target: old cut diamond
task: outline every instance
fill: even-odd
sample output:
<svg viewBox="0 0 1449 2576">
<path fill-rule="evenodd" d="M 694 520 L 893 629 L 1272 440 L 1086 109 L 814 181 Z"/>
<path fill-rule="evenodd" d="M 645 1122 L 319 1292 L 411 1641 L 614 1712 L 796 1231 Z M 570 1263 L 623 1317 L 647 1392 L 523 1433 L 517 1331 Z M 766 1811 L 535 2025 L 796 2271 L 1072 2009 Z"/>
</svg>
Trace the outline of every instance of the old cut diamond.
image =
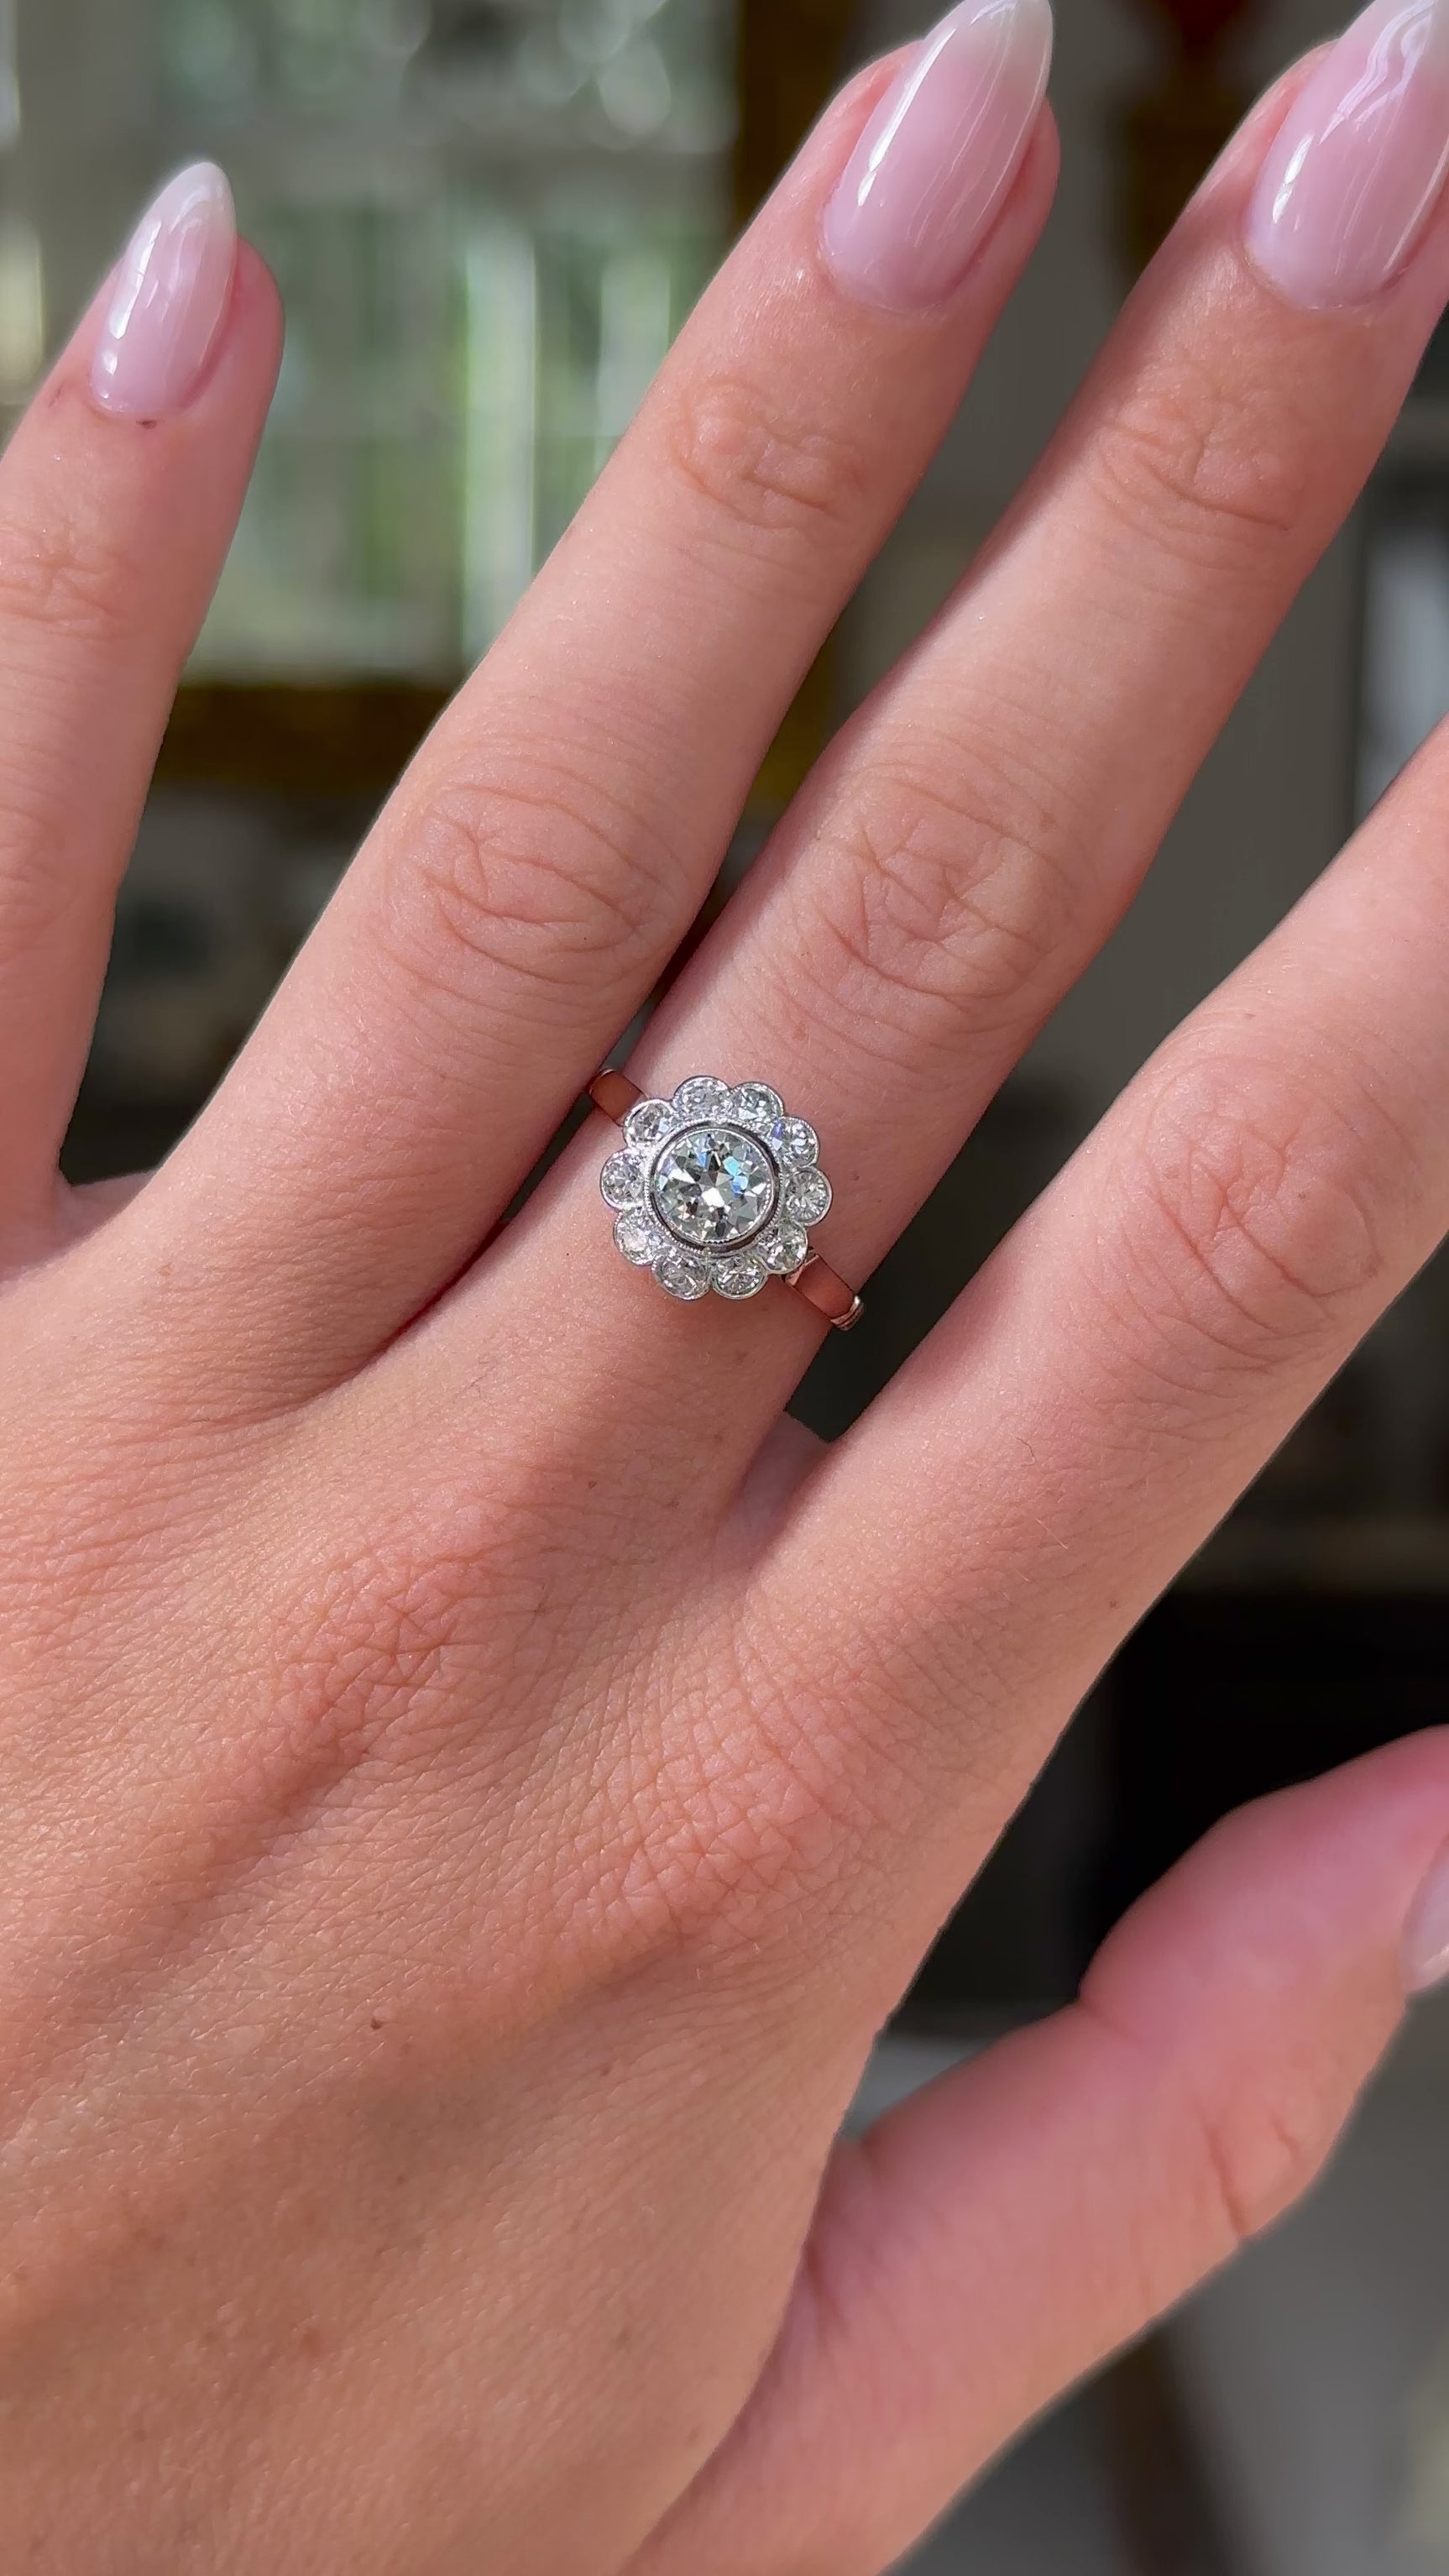
<svg viewBox="0 0 1449 2576">
<path fill-rule="evenodd" d="M 694 1122 L 727 1114 L 730 1107 L 730 1087 L 718 1077 L 696 1076 L 681 1083 L 674 1094 L 673 1105 L 681 1121 Z"/>
<path fill-rule="evenodd" d="M 802 1228 L 788 1221 L 782 1221 L 760 1246 L 761 1256 L 772 1273 L 785 1276 L 800 1268 L 809 1253 L 808 1239 Z"/>
<path fill-rule="evenodd" d="M 671 1102 L 655 1099 L 645 1099 L 637 1103 L 624 1120 L 624 1134 L 629 1145 L 645 1149 L 654 1147 L 672 1132 L 679 1120 Z"/>
<path fill-rule="evenodd" d="M 770 1274 L 763 1259 L 752 1251 L 746 1250 L 716 1264 L 713 1271 L 712 1284 L 716 1294 L 728 1299 L 741 1300 L 755 1296 L 767 1285 Z"/>
<path fill-rule="evenodd" d="M 652 1173 L 651 1192 L 654 1209 L 675 1239 L 694 1250 L 728 1253 L 752 1239 L 775 1213 L 779 1181 L 769 1155 L 758 1139 L 739 1128 L 711 1125 L 695 1127 L 673 1138 L 658 1156 Z"/>
<path fill-rule="evenodd" d="M 638 1154 L 626 1151 L 614 1155 L 605 1163 L 600 1182 L 601 1192 L 607 1204 L 616 1210 L 639 1205 L 645 1194 L 645 1163 Z"/>
<path fill-rule="evenodd" d="M 828 1213 L 832 1199 L 830 1184 L 817 1167 L 795 1169 L 788 1175 L 785 1190 L 785 1203 L 789 1214 L 804 1225 L 816 1224 Z"/>
<path fill-rule="evenodd" d="M 708 1294 L 710 1284 L 710 1266 L 703 1260 L 678 1248 L 671 1248 L 660 1256 L 653 1265 L 653 1277 L 669 1294 L 685 1302 L 694 1302 Z"/>
<path fill-rule="evenodd" d="M 818 1158 L 818 1140 L 814 1130 L 807 1121 L 797 1117 L 781 1117 L 774 1122 L 768 1140 L 777 1161 L 788 1164 L 814 1165 Z"/>
<path fill-rule="evenodd" d="M 634 1209 L 619 1216 L 614 1231 L 616 1244 L 626 1259 L 635 1267 L 650 1267 L 660 1255 L 669 1249 L 668 1239 L 660 1225 L 646 1211 Z"/>
<path fill-rule="evenodd" d="M 732 1115 L 746 1128 L 766 1136 L 783 1113 L 783 1104 L 778 1094 L 768 1086 L 757 1082 L 748 1082 L 737 1087 L 732 1096 Z"/>
<path fill-rule="evenodd" d="M 695 1075 L 680 1083 L 671 1099 L 639 1099 L 623 1118 L 623 1138 L 601 1173 L 602 1194 L 614 1213 L 615 1242 L 625 1261 L 652 1276 L 671 1297 L 692 1303 L 711 1294 L 739 1301 L 761 1294 L 773 1278 L 798 1285 L 812 1258 L 809 1230 L 829 1212 L 832 1188 L 819 1167 L 819 1140 L 809 1121 L 786 1113 L 779 1094 L 765 1081 L 730 1084 L 715 1076 Z"/>
</svg>

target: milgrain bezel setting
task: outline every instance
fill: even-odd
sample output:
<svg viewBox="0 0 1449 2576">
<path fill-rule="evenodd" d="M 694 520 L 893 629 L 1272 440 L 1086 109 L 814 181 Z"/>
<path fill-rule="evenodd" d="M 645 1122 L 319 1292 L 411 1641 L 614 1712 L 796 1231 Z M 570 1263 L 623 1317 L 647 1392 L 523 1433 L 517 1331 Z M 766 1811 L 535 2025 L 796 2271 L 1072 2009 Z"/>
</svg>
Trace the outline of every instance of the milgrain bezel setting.
<svg viewBox="0 0 1449 2576">
<path fill-rule="evenodd" d="M 712 1293 L 736 1302 L 758 1295 L 773 1277 L 792 1281 L 812 1258 L 808 1228 L 821 1222 L 831 1207 L 831 1187 L 819 1165 L 817 1136 L 807 1121 L 788 1115 L 777 1091 L 759 1080 L 731 1085 L 714 1076 L 694 1076 L 679 1085 L 671 1099 L 641 1098 L 623 1119 L 623 1145 L 605 1164 L 599 1181 L 604 1202 L 615 1212 L 615 1244 L 632 1267 L 649 1269 L 666 1294 L 692 1303 Z M 739 1229 L 723 1242 L 699 1244 L 669 1222 L 667 1189 L 678 1189 L 679 1165 L 671 1150 L 692 1143 L 704 1154 L 731 1141 L 747 1150 L 733 1159 L 746 1166 L 753 1192 L 768 1191 L 764 1213 L 744 1211 Z"/>
</svg>

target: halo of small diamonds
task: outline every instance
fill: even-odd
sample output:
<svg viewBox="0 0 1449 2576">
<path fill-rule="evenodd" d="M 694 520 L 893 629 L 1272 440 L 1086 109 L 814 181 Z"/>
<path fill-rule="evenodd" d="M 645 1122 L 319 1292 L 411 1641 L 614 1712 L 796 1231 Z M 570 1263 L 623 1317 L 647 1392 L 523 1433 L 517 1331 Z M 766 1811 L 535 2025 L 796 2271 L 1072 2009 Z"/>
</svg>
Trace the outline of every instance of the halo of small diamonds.
<svg viewBox="0 0 1449 2576">
<path fill-rule="evenodd" d="M 619 1215 L 614 1228 L 615 1242 L 625 1259 L 634 1267 L 650 1267 L 671 1248 L 670 1238 L 652 1216 L 643 1210 L 632 1210 Z"/>
<path fill-rule="evenodd" d="M 624 1135 L 629 1146 L 649 1152 L 673 1132 L 680 1121 L 671 1102 L 653 1099 L 646 1099 L 639 1102 L 629 1113 L 624 1122 Z"/>
<path fill-rule="evenodd" d="M 693 1123 L 727 1116 L 731 1107 L 730 1087 L 716 1077 L 692 1077 L 679 1086 L 674 1096 L 673 1106 L 683 1121 Z"/>
<path fill-rule="evenodd" d="M 782 1219 L 761 1244 L 760 1257 L 772 1274 L 788 1277 L 802 1266 L 809 1253 L 808 1239 L 802 1227 L 787 1219 Z"/>
<path fill-rule="evenodd" d="M 805 1227 L 820 1222 L 830 1210 L 833 1194 L 829 1182 L 816 1165 L 791 1171 L 786 1174 L 783 1186 L 784 1204 L 789 1215 Z"/>
<path fill-rule="evenodd" d="M 664 1252 L 653 1266 L 653 1276 L 670 1295 L 685 1302 L 695 1302 L 709 1293 L 711 1282 L 709 1265 L 700 1258 L 676 1247 Z"/>
<path fill-rule="evenodd" d="M 633 1208 L 642 1204 L 645 1194 L 647 1163 L 644 1156 L 634 1150 L 613 1154 L 605 1165 L 600 1180 L 601 1193 L 609 1206 L 617 1210 Z"/>
<path fill-rule="evenodd" d="M 818 1141 L 814 1129 L 804 1119 L 782 1116 L 773 1123 L 767 1140 L 776 1162 L 782 1166 L 811 1166 L 818 1162 Z"/>
<path fill-rule="evenodd" d="M 622 1257 L 636 1268 L 649 1269 L 661 1288 L 678 1300 L 694 1303 L 711 1292 L 734 1302 L 754 1297 L 774 1278 L 791 1278 L 809 1258 L 808 1226 L 821 1220 L 831 1207 L 831 1188 L 818 1164 L 818 1139 L 808 1121 L 788 1115 L 777 1091 L 760 1080 L 731 1085 L 716 1077 L 697 1075 L 681 1083 L 671 1098 L 638 1101 L 624 1120 L 624 1145 L 607 1159 L 600 1177 L 601 1195 L 615 1215 L 614 1237 Z"/>
<path fill-rule="evenodd" d="M 783 1101 L 769 1086 L 756 1082 L 749 1082 L 737 1086 L 729 1102 L 731 1112 L 741 1125 L 767 1136 L 784 1114 Z"/>
</svg>

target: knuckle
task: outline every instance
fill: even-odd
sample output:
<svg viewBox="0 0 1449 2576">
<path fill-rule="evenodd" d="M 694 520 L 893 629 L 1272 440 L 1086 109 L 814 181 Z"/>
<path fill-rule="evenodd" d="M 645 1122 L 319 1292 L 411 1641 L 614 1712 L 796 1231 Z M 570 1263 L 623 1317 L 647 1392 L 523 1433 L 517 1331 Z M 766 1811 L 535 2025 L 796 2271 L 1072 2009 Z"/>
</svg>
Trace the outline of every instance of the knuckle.
<svg viewBox="0 0 1449 2576">
<path fill-rule="evenodd" d="M 627 978 L 651 956 L 665 916 L 665 860 L 642 819 L 594 787 L 547 763 L 505 781 L 477 782 L 454 778 L 434 789 L 409 824 L 400 860 L 388 877 L 384 932 L 395 962 L 432 996 L 474 1011 L 483 979 L 500 971 L 545 993 L 574 983 L 581 968 L 588 968 L 594 992 Z"/>
<path fill-rule="evenodd" d="M 1177 353 L 1149 367 L 1101 424 L 1093 441 L 1093 462 L 1115 512 L 1157 545 L 1188 554 L 1195 563 L 1219 553 L 1235 565 L 1289 534 L 1301 516 L 1312 468 L 1308 441 L 1279 392 L 1233 380 L 1203 357 Z"/>
<path fill-rule="evenodd" d="M 1172 2227 L 1165 2258 L 1157 2211 L 1147 2210 L 1141 2250 L 1144 2310 L 1153 2314 L 1182 2291 L 1184 2222 L 1195 2265 L 1205 2271 L 1251 2243 L 1303 2198 L 1320 2176 L 1351 2108 L 1358 2080 L 1349 2066 L 1310 2047 L 1297 2058 L 1279 2052 L 1265 2078 L 1260 2068 L 1240 2066 L 1213 2081 L 1181 2052 L 1164 2057 L 1160 2045 L 1102 1975 L 1100 1962 L 1090 1971 L 1077 2005 L 1100 2037 L 1125 2056 L 1136 2088 L 1145 2087 L 1159 2132 L 1154 2145 L 1154 2161 L 1171 2179 Z"/>
<path fill-rule="evenodd" d="M 12 621 L 26 628 L 40 628 L 76 642 L 108 648 L 115 643 L 126 622 L 126 603 L 135 601 L 138 570 L 115 534 L 99 526 L 83 526 L 62 512 L 53 519 L 21 520 L 0 514 L 0 622 Z"/>
<path fill-rule="evenodd" d="M 618 1884 L 631 1920 L 663 1935 L 671 1947 L 697 1951 L 768 1950 L 772 1934 L 794 1938 L 804 1891 L 838 1885 L 845 1853 L 859 1847 L 868 1826 L 848 1747 L 824 1707 L 817 1677 L 798 1673 L 790 1655 L 771 1648 L 763 1634 L 734 1644 L 729 1670 L 720 1672 L 708 1695 L 681 1707 L 676 1688 L 659 1693 L 660 1716 L 653 1739 L 635 1736 Z"/>
<path fill-rule="evenodd" d="M 548 1585 L 535 1553 L 496 1503 L 440 1496 L 435 1509 L 413 1494 L 363 1526 L 347 1503 L 322 1517 L 316 1541 L 278 1583 L 265 1646 L 265 1718 L 247 1743 L 253 1810 L 284 1826 L 359 1785 L 384 1784 L 391 1798 L 446 1779 L 455 1798 L 477 1791 L 485 1807 L 519 1792 L 538 1760 L 537 1700 L 544 1651 L 540 1605 Z"/>
<path fill-rule="evenodd" d="M 1129 1303 L 1158 1331 L 1179 1327 L 1248 1364 L 1270 1364 L 1298 1341 L 1313 1343 L 1372 1288 L 1385 1269 L 1375 1153 L 1359 1122 L 1297 1077 L 1265 1076 L 1246 1063 L 1205 1061 L 1173 1074 L 1150 1098 L 1127 1153 L 1123 1180 L 1127 1220 L 1119 1236 Z"/>
<path fill-rule="evenodd" d="M 809 541 L 833 524 L 849 524 L 858 516 L 869 484 L 865 452 L 849 432 L 789 410 L 787 387 L 770 387 L 743 373 L 709 375 L 701 382 L 685 383 L 664 401 L 663 438 L 671 468 L 732 542 L 771 543 L 802 537 Z"/>
<path fill-rule="evenodd" d="M 541 1530 L 522 1540 L 496 1493 L 485 1507 L 404 1518 L 390 1539 L 345 1542 L 311 1569 L 286 1609 L 267 1687 L 268 1727 L 253 1749 L 252 1805 L 278 1833 L 334 1797 L 381 1785 L 391 1801 L 437 1791 L 481 1805 L 482 1847 L 491 1850 L 494 1891 L 510 1890 L 520 1939 L 551 1958 L 554 1978 L 604 1979 L 651 1959 L 728 1949 L 775 1917 L 797 1876 L 816 1808 L 795 1766 L 758 1728 L 749 1682 L 724 1660 L 708 1691 L 681 1698 L 675 1652 L 632 1583 L 583 1584 Z M 544 1845 L 523 1854 L 493 1843 L 488 1820 L 526 1810 L 549 1820 Z M 600 1678 L 600 1643 L 613 1678 Z"/>
<path fill-rule="evenodd" d="M 457 1555 L 424 1562 L 410 1535 L 392 1533 L 357 1547 L 339 1546 L 334 1555 L 302 1570 L 292 1597 L 278 1618 L 268 1696 L 271 1719 L 264 1743 L 265 1769 L 285 1802 L 314 1798 L 320 1782 L 331 1785 L 370 1763 L 400 1761 L 403 1744 L 415 1748 L 428 1735 L 431 1712 L 440 1707 L 475 1598 L 476 1570 Z"/>
<path fill-rule="evenodd" d="M 697 1719 L 678 1755 L 635 1786 L 628 1833 L 621 1843 L 617 1880 L 619 1901 L 633 1925 L 656 1936 L 662 1931 L 670 1947 L 705 1948 L 758 1938 L 799 1886 L 803 1853 L 820 1824 L 817 1806 L 792 1763 L 760 1742 L 755 1720 L 722 1704 Z"/>
<path fill-rule="evenodd" d="M 964 1043 L 982 1042 L 1019 1022 L 1026 998 L 1041 986 L 1074 907 L 1073 889 L 1053 854 L 1054 826 L 1036 782 L 1011 780 L 984 761 L 963 764 L 957 752 L 949 789 L 915 771 L 874 773 L 832 832 L 812 892 L 808 934 L 791 942 L 793 983 L 796 957 L 830 1024 L 873 1033 L 894 1062 L 906 1046 L 957 1061 Z"/>
<path fill-rule="evenodd" d="M 1235 2089 L 1225 2102 L 1204 2103 L 1189 2097 L 1188 2108 L 1204 2199 L 1233 2249 L 1245 2247 L 1304 2197 L 1320 2175 L 1339 2131 L 1337 2110 L 1307 2092 L 1292 2098 L 1280 2082 L 1279 2091 L 1256 2087 Z"/>
</svg>

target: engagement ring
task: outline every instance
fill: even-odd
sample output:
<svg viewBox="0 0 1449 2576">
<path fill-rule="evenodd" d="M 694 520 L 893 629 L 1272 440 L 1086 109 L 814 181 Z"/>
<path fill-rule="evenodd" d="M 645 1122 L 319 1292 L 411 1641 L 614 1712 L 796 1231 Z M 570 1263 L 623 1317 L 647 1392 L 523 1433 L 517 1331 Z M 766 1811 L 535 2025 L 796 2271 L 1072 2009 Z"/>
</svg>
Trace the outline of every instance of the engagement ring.
<svg viewBox="0 0 1449 2576">
<path fill-rule="evenodd" d="M 862 1300 L 813 1252 L 807 1231 L 830 1211 L 832 1190 L 819 1165 L 817 1136 L 807 1120 L 788 1114 L 778 1093 L 760 1080 L 731 1085 L 715 1076 L 695 1076 L 681 1083 L 670 1099 L 645 1097 L 628 1077 L 612 1070 L 597 1077 L 588 1096 L 624 1130 L 624 1146 L 607 1160 L 599 1181 L 605 1203 L 615 1212 L 615 1243 L 630 1266 L 649 1270 L 668 1295 L 690 1303 L 712 1293 L 737 1302 L 758 1295 L 774 1277 L 794 1289 L 837 1329 L 848 1330 L 861 1318 Z"/>
</svg>

